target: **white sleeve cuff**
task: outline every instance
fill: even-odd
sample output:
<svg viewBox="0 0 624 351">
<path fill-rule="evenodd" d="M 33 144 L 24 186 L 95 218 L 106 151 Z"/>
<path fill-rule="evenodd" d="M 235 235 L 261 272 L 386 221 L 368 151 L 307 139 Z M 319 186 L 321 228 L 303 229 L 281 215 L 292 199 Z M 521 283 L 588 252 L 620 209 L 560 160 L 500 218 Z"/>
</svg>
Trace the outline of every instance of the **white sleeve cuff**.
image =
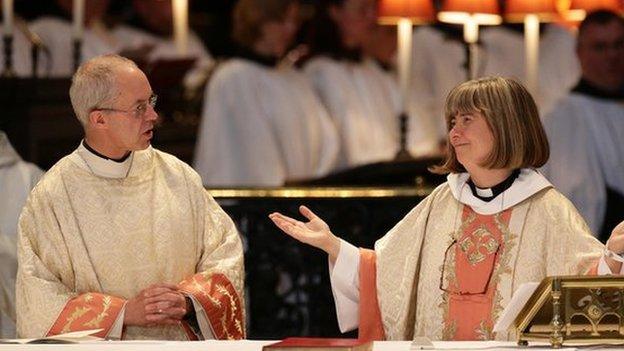
<svg viewBox="0 0 624 351">
<path fill-rule="evenodd" d="M 605 255 L 603 254 L 600 259 L 599 262 L 597 272 L 598 275 L 605 275 L 620 274 L 620 275 L 624 274 L 624 262 L 622 265 L 619 272 L 618 273 L 612 272 L 606 261 Z"/>
<path fill-rule="evenodd" d="M 204 341 L 205 340 L 215 339 L 213 331 L 206 313 L 204 309 L 197 299 L 193 295 L 189 294 L 183 294 L 190 298 L 193 304 L 194 309 L 196 318 Z"/>
<path fill-rule="evenodd" d="M 357 328 L 359 324 L 359 268 L 360 256 L 358 248 L 341 239 L 339 254 L 334 265 L 329 261 L 330 277 L 335 304 L 338 322 L 340 330 L 343 333 Z"/>
</svg>

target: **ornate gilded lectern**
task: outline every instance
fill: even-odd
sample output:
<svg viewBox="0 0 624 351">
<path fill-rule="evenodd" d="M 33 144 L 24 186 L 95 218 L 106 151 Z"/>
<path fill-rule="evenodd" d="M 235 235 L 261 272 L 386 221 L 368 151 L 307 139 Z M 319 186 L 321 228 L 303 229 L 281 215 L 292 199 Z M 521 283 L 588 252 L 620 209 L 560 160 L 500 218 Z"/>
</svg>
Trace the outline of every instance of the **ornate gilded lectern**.
<svg viewBox="0 0 624 351">
<path fill-rule="evenodd" d="M 531 296 L 514 321 L 513 325 L 518 337 L 518 344 L 525 346 L 531 341 L 551 342 L 552 347 L 557 348 L 565 344 L 624 344 L 624 276 L 559 276 L 545 278 Z"/>
</svg>

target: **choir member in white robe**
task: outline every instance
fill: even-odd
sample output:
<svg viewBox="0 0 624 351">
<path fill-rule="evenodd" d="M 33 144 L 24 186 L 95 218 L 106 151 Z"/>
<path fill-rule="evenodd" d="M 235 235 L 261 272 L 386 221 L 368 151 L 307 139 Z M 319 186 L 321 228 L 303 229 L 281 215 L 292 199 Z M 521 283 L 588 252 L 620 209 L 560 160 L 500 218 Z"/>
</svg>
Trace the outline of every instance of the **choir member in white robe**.
<svg viewBox="0 0 624 351">
<path fill-rule="evenodd" d="M 203 188 L 200 177 L 190 167 L 174 157 L 150 147 L 154 124 L 158 118 L 154 108 L 156 100 L 146 77 L 131 60 L 111 55 L 97 57 L 84 63 L 73 77 L 70 95 L 74 109 L 85 130 L 85 138 L 77 149 L 54 165 L 32 191 L 21 215 L 18 228 L 17 325 L 18 336 L 30 338 L 88 329 L 101 329 L 97 336 L 115 339 L 239 339 L 245 336 L 243 301 L 243 256 L 241 240 L 232 221 Z"/>
<path fill-rule="evenodd" d="M 205 82 L 210 71 L 214 64 L 214 60 L 208 52 L 201 40 L 193 30 L 189 29 L 186 45 L 186 52 L 182 53 L 176 46 L 173 35 L 173 27 L 172 0 L 132 0 L 132 7 L 136 16 L 127 23 L 115 26 L 112 33 L 126 50 L 132 50 L 136 56 L 143 58 L 150 62 L 160 59 L 174 59 L 191 58 L 196 60 L 193 67 L 185 76 L 185 86 L 189 88 L 197 88 Z"/>
<path fill-rule="evenodd" d="M 432 26 L 420 26 L 415 29 L 413 40 L 413 71 L 412 84 L 416 101 L 425 111 L 429 111 L 429 116 L 437 126 L 438 138 L 445 139 L 446 128 L 443 116 L 444 98 L 453 87 L 466 80 L 466 52 L 459 29 L 454 30 L 449 26 L 437 28 Z M 544 25 L 540 38 L 539 76 L 538 81 L 539 89 L 536 95 L 536 103 L 542 116 L 551 111 L 558 100 L 562 98 L 567 90 L 573 86 L 580 74 L 578 63 L 574 55 L 574 37 L 568 30 L 555 24 Z M 524 38 L 522 32 L 517 32 L 509 28 L 499 26 L 491 28 L 483 28 L 480 32 L 477 68 L 477 76 L 497 75 L 516 78 L 525 83 Z"/>
<path fill-rule="evenodd" d="M 73 30 L 71 19 L 73 0 L 56 0 L 59 7 L 63 13 L 65 17 L 45 16 L 37 19 L 30 23 L 31 30 L 38 35 L 49 50 L 49 54 L 40 60 L 40 71 L 43 76 L 52 77 L 70 77 L 74 71 Z M 122 45 L 114 36 L 103 20 L 109 5 L 109 0 L 85 0 L 85 26 L 82 40 L 81 55 L 82 62 L 99 55 L 121 52 Z"/>
<path fill-rule="evenodd" d="M 574 203 L 586 220 L 594 233 L 604 242 L 615 225 L 624 218 L 624 126 L 624 23 L 619 15 L 603 11 L 588 15 L 580 27 L 577 48 L 577 52 L 582 68 L 582 78 L 566 97 L 560 102 L 552 113 L 544 118 L 544 124 L 550 140 L 552 153 L 550 160 L 543 169 L 544 173 L 555 186 Z"/>
<path fill-rule="evenodd" d="M 385 84 L 386 77 L 380 76 L 377 69 L 366 64 L 361 51 L 363 44 L 374 27 L 376 10 L 375 0 L 328 0 L 322 2 L 317 12 L 317 18 L 312 27 L 311 51 L 313 56 L 304 66 L 304 71 L 309 78 L 337 127 L 340 135 L 342 149 L 339 167 L 343 168 L 392 159 L 398 150 L 399 144 L 398 116 L 400 111 L 397 101 L 396 90 Z"/>
<path fill-rule="evenodd" d="M 406 340 L 421 335 L 438 340 L 512 340 L 513 335 L 506 333 L 493 334 L 492 327 L 516 289 L 523 283 L 541 280 L 550 275 L 622 273 L 622 263 L 612 257 L 612 251 L 624 253 L 624 222 L 612 235 L 608 251 L 592 236 L 582 218 L 571 204 L 536 169 L 548 160 L 548 143 L 535 104 L 526 89 L 513 80 L 502 78 L 485 78 L 464 83 L 450 91 L 445 110 L 448 130 L 449 151 L 445 162 L 437 171 L 450 172 L 447 182 L 437 188 L 376 244 L 374 250 L 359 250 L 333 234 L 327 224 L 304 206 L 300 211 L 309 221 L 304 223 L 277 213 L 269 215 L 275 224 L 294 238 L 323 250 L 329 255 L 332 285 L 340 327 L 344 331 L 358 327 L 362 339 Z"/>
<path fill-rule="evenodd" d="M 298 6 L 291 0 L 272 1 L 273 6 L 269 6 L 258 0 L 240 0 L 234 11 L 234 37 L 242 47 L 238 56 L 224 63 L 217 68 L 206 91 L 203 117 L 198 136 L 194 166 L 207 186 L 282 186 L 286 182 L 313 178 L 323 176 L 334 168 L 338 153 L 339 143 L 335 128 L 326 111 L 303 74 L 289 67 L 276 66 L 278 58 L 284 55 L 295 34 Z"/>
<path fill-rule="evenodd" d="M 15 338 L 15 281 L 17 269 L 17 230 L 18 218 L 25 203 L 28 195 L 43 173 L 39 168 L 32 164 L 23 161 L 13 148 L 4 132 L 0 131 L 0 195 L 0 244 L 0 338 Z"/>
</svg>

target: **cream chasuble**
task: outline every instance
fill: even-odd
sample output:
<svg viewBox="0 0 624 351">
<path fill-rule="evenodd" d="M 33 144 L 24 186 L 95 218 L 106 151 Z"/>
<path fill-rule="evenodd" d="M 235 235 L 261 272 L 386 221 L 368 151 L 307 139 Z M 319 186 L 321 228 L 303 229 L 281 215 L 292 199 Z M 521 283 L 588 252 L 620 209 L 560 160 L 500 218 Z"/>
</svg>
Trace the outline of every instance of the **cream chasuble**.
<svg viewBox="0 0 624 351">
<path fill-rule="evenodd" d="M 449 315 L 449 293 L 439 289 L 443 267 L 451 272 L 443 278 L 442 286 L 453 286 L 453 258 L 445 262 L 445 253 L 454 241 L 466 234 L 464 226 L 470 225 L 463 213 L 468 204 L 475 213 L 497 217 L 502 243 L 489 285 L 495 286 L 490 309 L 491 321 L 496 321 L 504 306 L 508 304 L 514 291 L 523 283 L 541 281 L 545 276 L 587 273 L 597 263 L 603 252 L 603 247 L 591 234 L 587 226 L 572 204 L 553 188 L 545 185 L 545 179 L 535 171 L 525 169 L 511 188 L 499 195 L 510 198 L 501 202 L 486 203 L 475 198 L 470 202 L 466 201 L 468 189 L 466 184 L 467 174 L 451 175 L 448 183 L 441 185 L 374 246 L 377 258 L 377 289 L 383 325 L 387 340 L 410 339 L 414 336 L 426 336 L 438 340 L 460 338 L 455 333 L 453 321 L 464 316 Z M 530 182 L 523 190 L 527 198 L 514 204 L 514 195 L 523 196 L 513 188 L 520 185 L 524 179 Z M 505 340 L 512 335 L 491 335 L 485 327 L 480 338 Z M 503 219 L 506 208 L 510 210 L 509 225 L 505 224 Z M 529 178 L 543 178 L 533 181 Z M 496 204 L 503 205 L 498 210 Z"/>
<path fill-rule="evenodd" d="M 94 155 L 81 145 L 76 151 L 58 162 L 33 190 L 21 215 L 19 226 L 17 294 L 17 325 L 19 337 L 36 337 L 70 331 L 103 328 L 100 337 L 135 339 L 186 339 L 193 336 L 185 321 L 178 326 L 128 327 L 121 328 L 125 302 L 152 284 L 163 282 L 175 284 L 194 301 L 200 337 L 226 339 L 244 337 L 243 284 L 244 275 L 242 245 L 234 224 L 213 199 L 203 189 L 200 178 L 190 167 L 172 156 L 151 148 L 132 154 L 126 161 L 117 164 Z"/>
<path fill-rule="evenodd" d="M 441 185 L 415 208 L 387 234 L 375 244 L 375 251 L 364 250 L 360 252 L 359 278 L 339 272 L 347 278 L 339 282 L 332 271 L 332 284 L 342 330 L 356 326 L 351 314 L 340 311 L 358 306 L 360 335 L 363 339 L 384 337 L 388 340 L 408 340 L 416 336 L 426 336 L 435 340 L 489 339 L 508 340 L 512 335 L 492 334 L 491 328 L 517 288 L 523 283 L 540 281 L 546 276 L 588 273 L 598 263 L 604 248 L 591 234 L 587 226 L 572 204 L 553 188 L 543 176 L 531 169 L 523 169 L 510 188 L 488 203 L 474 197 L 467 183 L 468 173 L 450 175 L 447 183 Z M 340 271 L 352 250 L 342 246 L 334 270 Z M 350 288 L 344 285 L 359 286 L 359 295 Z"/>
</svg>

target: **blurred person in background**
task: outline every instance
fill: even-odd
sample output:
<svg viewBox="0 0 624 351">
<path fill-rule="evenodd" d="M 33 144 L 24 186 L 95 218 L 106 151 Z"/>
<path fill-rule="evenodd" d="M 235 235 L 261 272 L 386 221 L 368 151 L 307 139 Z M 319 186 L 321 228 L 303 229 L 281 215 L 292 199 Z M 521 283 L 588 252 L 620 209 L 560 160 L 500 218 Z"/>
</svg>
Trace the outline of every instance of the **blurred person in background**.
<svg viewBox="0 0 624 351">
<path fill-rule="evenodd" d="M 17 228 L 19 216 L 30 192 L 44 172 L 32 164 L 23 161 L 13 148 L 5 133 L 0 130 L 0 195 L 0 244 L 0 338 L 14 338 L 16 317 L 15 310 L 15 283 L 17 268 Z"/>
<path fill-rule="evenodd" d="M 345 168 L 392 159 L 399 149 L 399 132 L 398 121 L 399 109 L 396 88 L 387 84 L 387 78 L 379 74 L 379 69 L 365 62 L 363 50 L 364 44 L 374 32 L 376 20 L 376 0 L 321 0 L 310 28 L 309 39 L 311 57 L 305 64 L 303 68 L 328 111 L 338 130 L 341 142 L 341 151 L 338 168 Z"/>
<path fill-rule="evenodd" d="M 569 93 L 543 121 L 551 144 L 551 158 L 542 171 L 556 187 L 573 202 L 583 216 L 594 233 L 604 242 L 615 225 L 624 219 L 624 133 L 624 20 L 618 14 L 605 10 L 590 13 L 580 25 L 576 50 L 582 69 L 582 77 Z"/>
<path fill-rule="evenodd" d="M 293 181 L 319 177 L 334 169 L 339 147 L 338 137 L 333 123 L 304 75 L 280 62 L 292 44 L 298 28 L 298 3 L 292 0 L 239 0 L 233 12 L 233 37 L 240 47 L 236 56 L 217 67 L 206 90 L 202 121 L 200 126 L 195 154 L 194 167 L 202 177 L 205 185 L 216 186 L 280 186 Z"/>
<path fill-rule="evenodd" d="M 196 59 L 192 69 L 185 75 L 184 85 L 189 88 L 197 88 L 205 82 L 210 71 L 214 64 L 214 61 L 201 40 L 193 30 L 189 30 L 188 35 L 187 49 L 186 53 L 181 53 L 176 46 L 173 35 L 174 25 L 173 13 L 171 0 L 132 0 L 131 5 L 131 15 L 129 20 L 115 27 L 112 33 L 125 49 L 120 54 L 127 57 L 148 63 L 160 59 L 171 60 L 189 58 Z"/>
</svg>

